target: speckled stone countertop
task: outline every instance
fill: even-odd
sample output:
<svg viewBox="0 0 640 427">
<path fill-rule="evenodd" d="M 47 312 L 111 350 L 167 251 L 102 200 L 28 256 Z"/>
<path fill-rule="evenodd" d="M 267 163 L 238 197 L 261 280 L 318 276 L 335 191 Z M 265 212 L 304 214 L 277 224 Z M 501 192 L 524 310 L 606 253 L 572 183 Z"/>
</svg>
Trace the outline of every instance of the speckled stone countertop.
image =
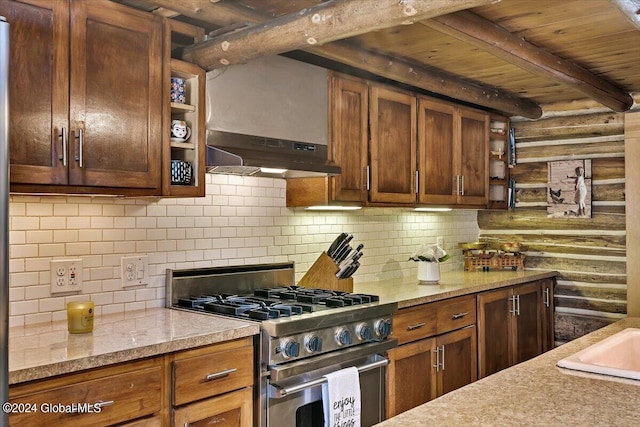
<svg viewBox="0 0 640 427">
<path fill-rule="evenodd" d="M 625 319 L 570 342 L 530 360 L 514 366 L 447 394 L 377 425 L 383 427 L 435 425 L 440 426 L 625 426 L 640 426 L 640 381 L 636 381 L 583 373 L 555 367 L 558 361 L 611 335 L 629 327 L 640 328 L 640 317 Z"/>
<path fill-rule="evenodd" d="M 394 279 L 377 282 L 354 284 L 354 292 L 379 295 L 381 303 L 396 302 L 400 308 L 426 303 L 493 289 L 515 285 L 527 282 L 557 276 L 557 271 L 534 271 L 524 270 L 520 271 L 502 270 L 503 271 L 475 272 L 454 271 L 442 273 L 440 282 L 434 285 L 430 284 L 426 285 L 420 284 L 416 278 L 410 278 Z"/>
<path fill-rule="evenodd" d="M 157 308 L 95 317 L 93 333 L 83 334 L 68 334 L 66 321 L 9 328 L 9 385 L 111 364 L 177 351 L 258 334 L 260 329 L 258 323 L 163 308 Z"/>
</svg>

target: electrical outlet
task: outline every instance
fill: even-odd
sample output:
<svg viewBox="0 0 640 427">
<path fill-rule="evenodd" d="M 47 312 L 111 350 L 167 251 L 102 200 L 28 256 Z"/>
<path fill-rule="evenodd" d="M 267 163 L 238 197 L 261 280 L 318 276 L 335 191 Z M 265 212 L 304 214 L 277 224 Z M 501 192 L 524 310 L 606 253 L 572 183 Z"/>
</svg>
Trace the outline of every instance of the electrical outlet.
<svg viewBox="0 0 640 427">
<path fill-rule="evenodd" d="M 442 248 L 444 247 L 444 238 L 442 236 L 438 236 L 436 240 L 437 245 Z"/>
<path fill-rule="evenodd" d="M 72 292 L 78 292 L 82 290 L 82 259 L 65 259 L 63 260 L 52 260 L 50 264 L 50 294 Z"/>
<path fill-rule="evenodd" d="M 121 283 L 122 287 L 146 285 L 149 281 L 148 262 L 148 256 L 144 255 L 145 256 L 123 257 L 121 259 Z"/>
</svg>

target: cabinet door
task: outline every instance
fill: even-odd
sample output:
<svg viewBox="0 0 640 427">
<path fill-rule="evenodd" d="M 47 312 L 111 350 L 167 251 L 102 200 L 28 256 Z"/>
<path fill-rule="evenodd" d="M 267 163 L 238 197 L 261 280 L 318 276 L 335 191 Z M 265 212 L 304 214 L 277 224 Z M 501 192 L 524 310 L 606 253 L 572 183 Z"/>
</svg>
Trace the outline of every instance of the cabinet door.
<svg viewBox="0 0 640 427">
<path fill-rule="evenodd" d="M 555 337 L 554 314 L 554 286 L 555 280 L 551 278 L 540 280 L 541 289 L 542 327 L 542 351 L 545 352 L 555 348 Z"/>
<path fill-rule="evenodd" d="M 436 341 L 436 346 L 440 352 L 439 357 L 441 365 L 438 369 L 437 394 L 439 396 L 471 383 L 477 380 L 477 352 L 476 329 L 474 325 L 439 336 Z"/>
<path fill-rule="evenodd" d="M 341 167 L 341 176 L 330 176 L 331 201 L 356 202 L 366 202 L 366 169 L 368 162 L 368 87 L 366 83 L 356 79 L 334 75 L 331 79 L 330 94 L 331 110 L 329 115 L 330 123 L 330 137 L 329 146 L 330 160 Z"/>
<path fill-rule="evenodd" d="M 470 110 L 460 109 L 460 140 L 459 144 L 460 154 L 460 166 L 459 173 L 461 181 L 460 185 L 461 189 L 458 202 L 462 204 L 487 205 L 488 199 L 489 175 L 488 166 L 489 118 L 487 114 Z"/>
<path fill-rule="evenodd" d="M 372 86 L 370 101 L 370 135 L 371 139 L 370 152 L 371 156 L 370 171 L 370 185 L 369 200 L 374 203 L 414 204 L 416 199 L 415 192 L 416 148 L 416 98 L 408 94 L 377 86 Z"/>
<path fill-rule="evenodd" d="M 386 389 L 386 417 L 388 418 L 424 403 L 436 397 L 436 373 L 434 368 L 435 362 L 435 339 L 427 339 L 398 347 L 387 352 L 390 362 L 387 368 Z"/>
<path fill-rule="evenodd" d="M 513 326 L 514 350 L 512 356 L 512 364 L 519 363 L 532 358 L 542 353 L 541 326 L 540 287 L 538 281 L 513 288 L 513 294 L 516 299 L 516 315 L 512 317 L 513 321 Z"/>
<path fill-rule="evenodd" d="M 452 204 L 456 202 L 456 166 L 458 155 L 457 149 L 454 145 L 454 123 L 455 109 L 452 105 L 435 102 L 425 98 L 419 98 L 418 113 L 418 169 L 419 173 L 418 194 L 418 203 L 435 203 Z"/>
<path fill-rule="evenodd" d="M 62 135 L 68 136 L 69 127 L 68 116 L 69 88 L 68 84 L 69 64 L 69 4 L 65 1 L 31 0 L 17 1 L 0 0 L 0 15 L 5 16 L 10 24 L 10 122 L 10 182 L 21 184 L 67 184 L 67 168 L 65 164 Z"/>
<path fill-rule="evenodd" d="M 126 7 L 110 2 L 72 2 L 70 113 L 72 136 L 69 184 L 76 185 L 160 189 L 160 172 L 162 101 L 162 22 L 151 14 L 135 13 Z"/>
<path fill-rule="evenodd" d="M 247 388 L 180 407 L 173 410 L 173 421 L 171 425 L 201 427 L 213 425 L 223 427 L 248 427 L 252 426 L 253 419 L 252 415 L 253 409 L 253 403 L 252 388 Z"/>
<path fill-rule="evenodd" d="M 510 292 L 508 288 L 494 291 L 478 294 L 478 350 L 479 378 L 485 377 L 510 366 L 510 339 L 511 333 L 509 320 L 511 307 Z"/>
</svg>

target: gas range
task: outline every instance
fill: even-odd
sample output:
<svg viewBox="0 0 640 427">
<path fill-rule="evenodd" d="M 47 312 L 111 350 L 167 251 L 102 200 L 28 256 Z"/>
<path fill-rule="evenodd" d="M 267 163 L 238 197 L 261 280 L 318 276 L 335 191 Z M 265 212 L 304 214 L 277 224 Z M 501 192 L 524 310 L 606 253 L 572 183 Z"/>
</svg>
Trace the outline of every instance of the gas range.
<svg viewBox="0 0 640 427">
<path fill-rule="evenodd" d="M 172 290 L 167 300 L 172 308 L 226 316 L 260 322 L 262 335 L 262 361 L 269 366 L 293 361 L 386 339 L 391 334 L 391 315 L 396 309 L 396 304 L 380 304 L 377 295 L 351 293 L 315 288 L 306 288 L 293 285 L 293 263 L 271 265 L 228 267 L 188 270 L 168 271 L 168 287 Z"/>
<path fill-rule="evenodd" d="M 254 338 L 255 350 L 254 425 L 261 427 L 292 425 L 318 426 L 323 424 L 321 384 L 326 381 L 324 375 L 349 367 L 357 368 L 362 391 L 367 390 L 362 399 L 362 426 L 369 426 L 380 422 L 384 417 L 384 385 L 385 371 L 389 361 L 385 356 L 388 350 L 397 346 L 397 340 L 389 338 L 392 331 L 392 316 L 397 308 L 396 304 L 380 303 L 378 296 L 331 291 L 325 289 L 295 286 L 294 263 L 271 264 L 182 270 L 167 270 L 166 299 L 169 308 L 194 311 L 207 315 L 222 315 L 260 323 L 260 334 Z"/>
</svg>

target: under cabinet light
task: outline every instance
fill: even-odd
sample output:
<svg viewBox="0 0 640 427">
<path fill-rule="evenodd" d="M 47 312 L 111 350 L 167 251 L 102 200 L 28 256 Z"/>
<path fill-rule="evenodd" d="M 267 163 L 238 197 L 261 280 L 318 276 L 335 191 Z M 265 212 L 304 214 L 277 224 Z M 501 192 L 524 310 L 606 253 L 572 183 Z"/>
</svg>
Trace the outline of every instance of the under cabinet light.
<svg viewBox="0 0 640 427">
<path fill-rule="evenodd" d="M 357 206 L 326 206 L 322 205 L 324 206 L 312 206 L 305 208 L 305 210 L 322 211 L 348 211 L 359 210 L 363 207 Z"/>
<path fill-rule="evenodd" d="M 414 208 L 413 211 L 420 212 L 445 212 L 452 211 L 452 208 L 440 207 L 417 207 L 419 208 Z"/>
<path fill-rule="evenodd" d="M 282 174 L 288 171 L 286 170 L 288 169 L 273 168 L 261 167 L 260 170 L 260 172 L 270 174 Z"/>
</svg>

